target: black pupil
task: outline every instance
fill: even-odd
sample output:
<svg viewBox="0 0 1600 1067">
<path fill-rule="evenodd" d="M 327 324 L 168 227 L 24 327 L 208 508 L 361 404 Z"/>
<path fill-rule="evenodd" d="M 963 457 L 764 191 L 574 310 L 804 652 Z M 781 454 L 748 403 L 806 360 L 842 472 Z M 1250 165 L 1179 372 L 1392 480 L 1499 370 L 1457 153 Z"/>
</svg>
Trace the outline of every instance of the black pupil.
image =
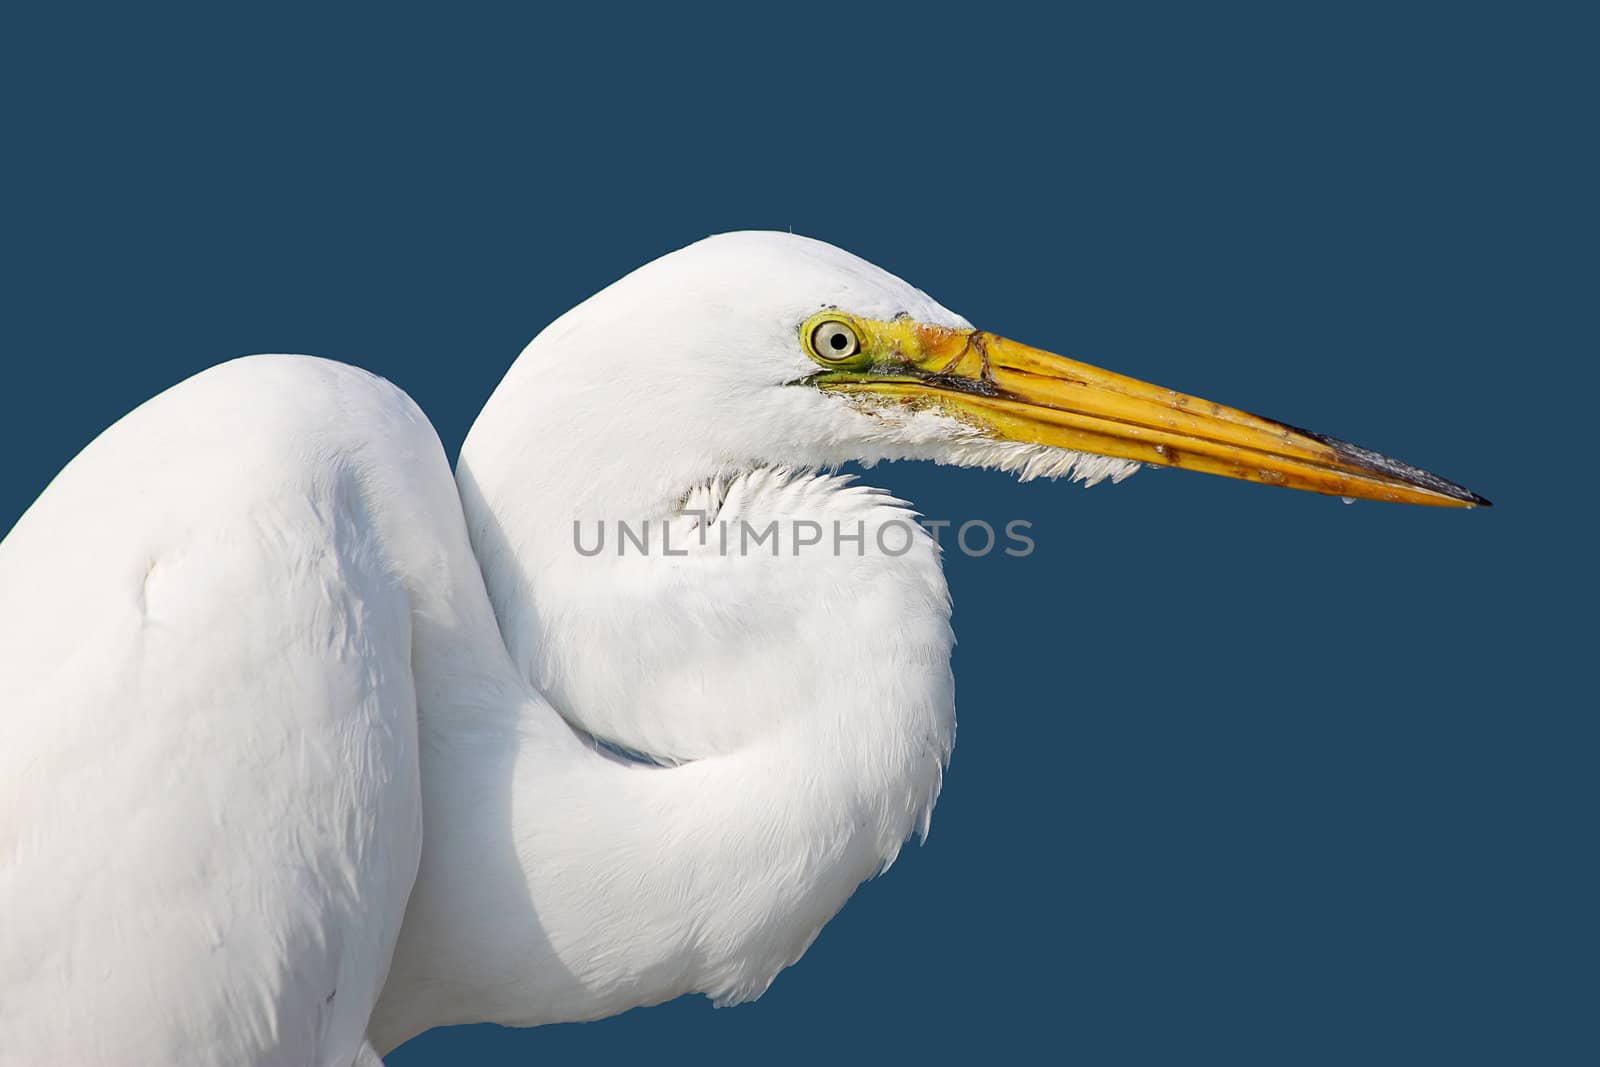
<svg viewBox="0 0 1600 1067">
<path fill-rule="evenodd" d="M 835 350 L 842 350 L 848 346 L 848 337 L 841 331 L 837 331 L 832 333 L 829 339 L 830 346 Z"/>
</svg>

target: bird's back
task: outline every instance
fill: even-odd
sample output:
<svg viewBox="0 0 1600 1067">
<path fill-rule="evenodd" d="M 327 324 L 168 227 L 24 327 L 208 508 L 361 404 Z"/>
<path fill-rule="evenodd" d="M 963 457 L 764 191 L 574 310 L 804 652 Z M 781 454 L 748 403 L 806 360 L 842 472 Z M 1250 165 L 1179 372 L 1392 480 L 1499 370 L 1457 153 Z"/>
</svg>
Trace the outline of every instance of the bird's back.
<svg viewBox="0 0 1600 1067">
<path fill-rule="evenodd" d="M 412 647 L 413 596 L 393 537 L 395 496 L 454 500 L 448 467 L 431 428 L 397 388 L 349 367 L 301 357 L 255 357 L 214 368 L 164 393 L 114 425 L 67 467 L 0 546 L 0 1063 L 110 1063 L 349 1064 L 361 1049 L 368 1016 L 382 984 L 419 858 L 421 831 Z"/>
</svg>

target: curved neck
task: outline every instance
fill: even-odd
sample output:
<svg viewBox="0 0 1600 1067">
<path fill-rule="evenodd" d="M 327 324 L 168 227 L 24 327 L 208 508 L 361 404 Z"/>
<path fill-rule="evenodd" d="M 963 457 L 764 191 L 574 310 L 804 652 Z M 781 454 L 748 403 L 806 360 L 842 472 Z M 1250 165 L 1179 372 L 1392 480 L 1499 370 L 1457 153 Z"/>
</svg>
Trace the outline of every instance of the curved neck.
<svg viewBox="0 0 1600 1067">
<path fill-rule="evenodd" d="M 430 1026 L 476 1021 L 521 1025 L 599 1017 L 695 991 L 732 1004 L 759 995 L 781 969 L 797 959 L 858 884 L 891 862 L 906 837 L 925 827 L 954 737 L 948 601 L 934 546 L 898 503 L 833 479 L 750 473 L 691 502 L 724 522 L 777 523 L 787 538 L 800 518 L 865 532 L 862 554 L 826 551 L 722 555 L 687 535 L 695 519 L 675 516 L 690 556 L 578 554 L 571 540 L 575 493 L 604 516 L 611 502 L 562 477 L 559 451 L 485 449 L 480 435 L 493 401 L 465 447 L 457 478 L 470 537 L 499 632 L 419 617 L 416 647 L 425 821 L 421 867 L 371 1036 L 384 1049 Z M 598 747 L 593 736 L 680 762 L 667 767 L 629 763 Z M 878 551 L 874 531 L 900 523 L 914 541 L 893 557 Z"/>
</svg>

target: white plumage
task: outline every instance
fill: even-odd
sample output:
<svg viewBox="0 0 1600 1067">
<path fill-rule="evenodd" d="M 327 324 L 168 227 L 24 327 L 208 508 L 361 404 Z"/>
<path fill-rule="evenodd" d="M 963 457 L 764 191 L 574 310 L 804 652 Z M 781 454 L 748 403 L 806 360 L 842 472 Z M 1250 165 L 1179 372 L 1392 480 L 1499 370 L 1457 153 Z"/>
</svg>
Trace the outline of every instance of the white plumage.
<svg viewBox="0 0 1600 1067">
<path fill-rule="evenodd" d="M 967 399 L 989 388 L 986 336 L 905 283 L 831 246 L 785 234 L 734 234 L 705 241 L 648 265 L 561 317 L 528 346 L 477 419 L 454 475 L 423 413 L 395 387 L 360 370 L 305 356 L 250 356 L 194 376 L 124 417 L 71 462 L 0 545 L 0 1062 L 351 1065 L 435 1025 L 484 1020 L 520 1025 L 599 1017 L 695 991 L 732 1004 L 758 996 L 860 885 L 927 824 L 955 736 L 948 596 L 935 546 L 903 503 L 825 471 L 847 461 L 916 458 L 1082 480 L 1121 479 L 1139 464 L 991 432 L 952 408 L 810 388 L 818 367 L 796 328 L 826 307 L 890 334 L 907 318 L 983 351 L 982 376 L 958 383 Z M 576 551 L 574 524 L 670 525 L 681 555 Z M 778 552 L 723 553 L 708 532 L 733 521 L 779 529 Z M 796 551 L 796 522 L 863 531 L 860 551 Z M 873 533 L 889 524 L 912 532 L 889 554 Z"/>
<path fill-rule="evenodd" d="M 0 1047 L 7 1064 L 333 1062 L 353 1059 L 384 976 L 421 850 L 413 645 L 414 609 L 431 590 L 408 581 L 452 549 L 468 566 L 443 457 L 426 424 L 398 391 L 365 373 L 319 360 L 280 358 L 242 360 L 202 374 L 141 407 L 96 440 L 65 470 L 0 545 Z M 427 538 L 427 559 L 407 557 Z"/>
<path fill-rule="evenodd" d="M 917 292 L 826 246 L 772 235 L 718 239 L 646 269 L 563 318 L 535 341 L 477 424 L 465 452 L 466 522 L 444 453 L 420 410 L 389 383 L 339 364 L 303 357 L 252 357 L 216 367 L 162 394 L 113 426 L 67 467 L 0 546 L 0 820 L 0 1060 L 21 1063 L 351 1064 L 371 1023 L 380 1049 L 434 1024 L 483 1019 L 523 1024 L 598 1016 L 698 990 L 730 1003 L 758 995 L 844 901 L 927 817 L 953 737 L 946 592 L 931 543 L 901 557 L 704 558 L 578 557 L 568 516 L 644 521 L 721 477 L 721 509 L 753 517 L 900 517 L 899 504 L 835 480 L 776 475 L 755 465 L 834 462 L 837 452 L 753 454 L 710 430 L 766 386 L 780 393 L 798 352 L 735 398 L 711 378 L 782 344 L 756 327 L 772 302 L 732 318 L 720 312 L 786 287 L 751 251 L 779 259 L 803 249 L 808 273 L 832 284 L 793 293 L 795 307 L 868 296 L 889 310 L 937 310 Z M 575 727 L 638 751 L 691 762 L 659 770 L 617 761 L 554 712 L 535 685 L 555 695 Z M 743 283 L 719 310 L 695 290 L 727 284 L 726 267 Z M 761 441 L 771 411 L 743 415 L 750 443 Z M 483 578 L 505 613 L 502 643 Z"/>
</svg>

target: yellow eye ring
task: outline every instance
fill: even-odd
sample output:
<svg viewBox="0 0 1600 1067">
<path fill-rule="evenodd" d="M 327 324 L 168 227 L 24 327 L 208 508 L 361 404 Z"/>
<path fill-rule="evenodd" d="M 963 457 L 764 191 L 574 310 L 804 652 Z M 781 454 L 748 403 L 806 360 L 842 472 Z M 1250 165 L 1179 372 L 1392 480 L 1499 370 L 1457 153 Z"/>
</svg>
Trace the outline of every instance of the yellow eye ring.
<svg viewBox="0 0 1600 1067">
<path fill-rule="evenodd" d="M 827 365 L 836 365 L 853 359 L 861 353 L 862 345 L 860 333 L 844 316 L 835 311 L 830 310 L 812 317 L 802 327 L 802 340 L 807 353 L 814 359 Z"/>
</svg>

